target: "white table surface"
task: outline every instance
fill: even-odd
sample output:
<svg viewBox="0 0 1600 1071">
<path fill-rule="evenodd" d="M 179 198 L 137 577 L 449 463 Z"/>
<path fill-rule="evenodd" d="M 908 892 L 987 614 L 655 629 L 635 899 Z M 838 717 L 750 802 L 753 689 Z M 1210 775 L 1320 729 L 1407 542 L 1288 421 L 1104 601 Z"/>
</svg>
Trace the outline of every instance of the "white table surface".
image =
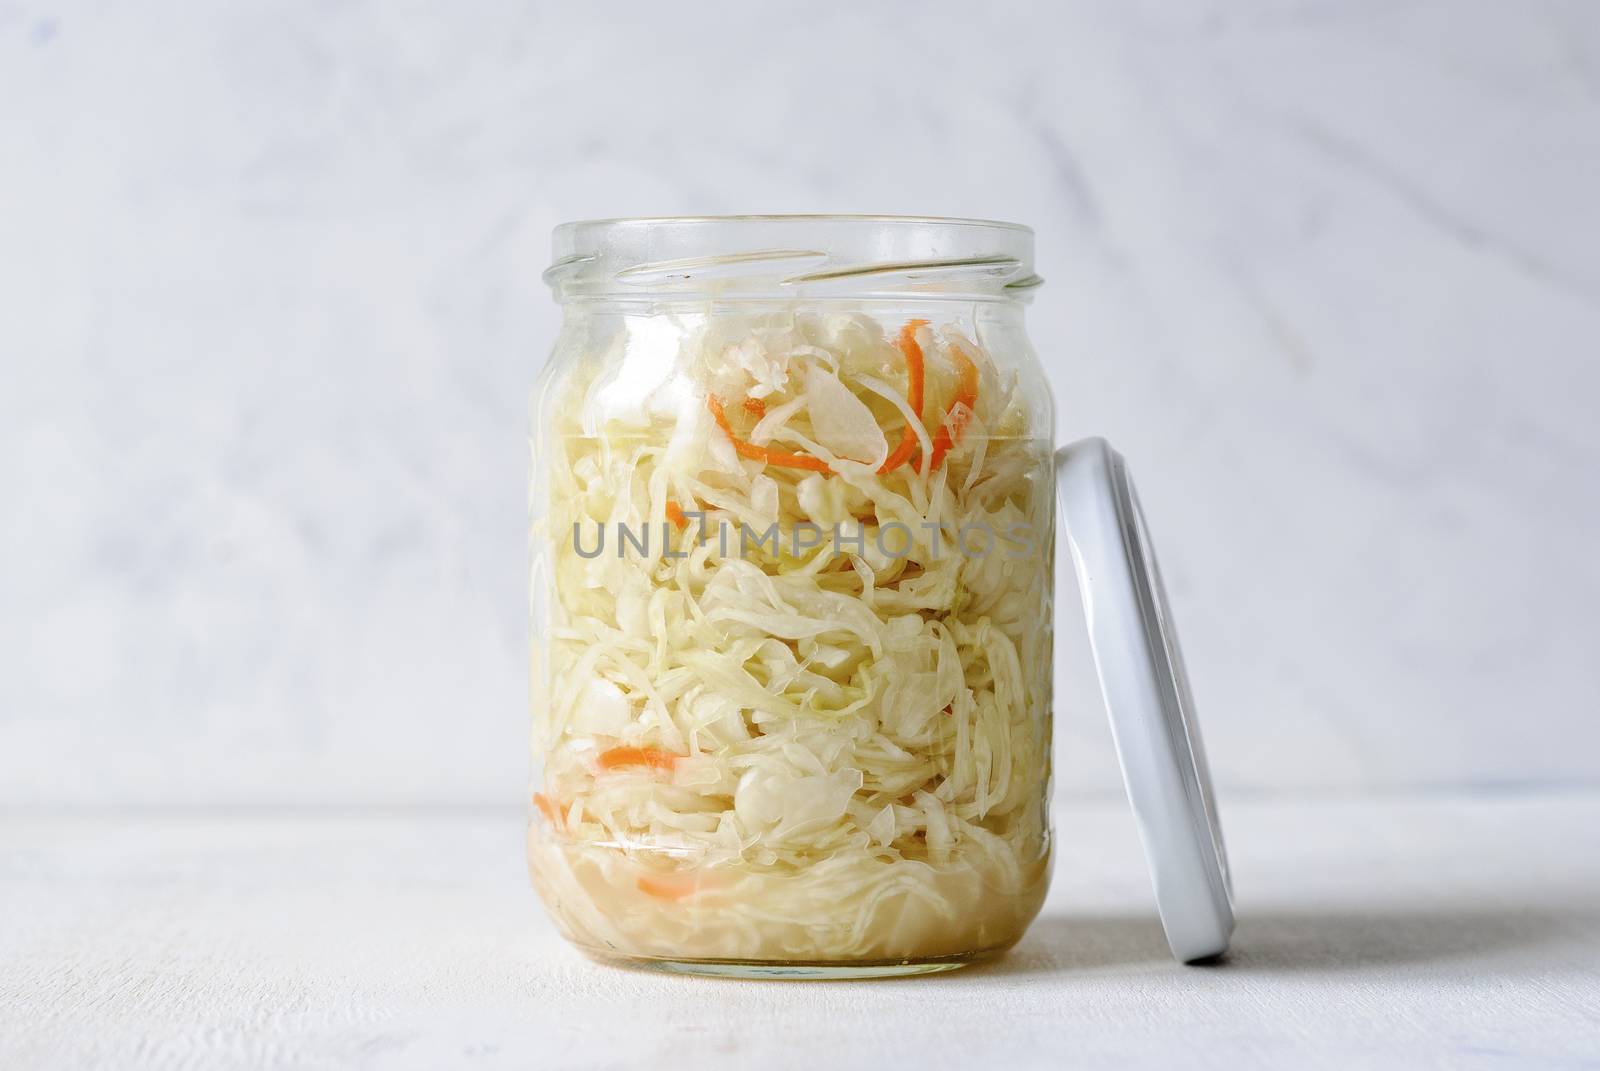
<svg viewBox="0 0 1600 1071">
<path fill-rule="evenodd" d="M 1091 1066 L 1593 1068 L 1600 1062 L 1600 795 L 1223 801 L 1241 914 L 1233 954 L 1224 966 L 1188 969 L 1167 959 L 1129 814 L 1118 801 L 1063 801 L 1059 823 L 1061 851 L 1049 905 L 1022 943 L 1000 963 L 933 978 L 847 983 L 741 982 L 675 978 L 593 965 L 563 945 L 542 916 L 522 870 L 518 816 L 483 812 L 345 812 L 14 816 L 0 820 L 0 1066 L 137 1068 L 766 1067 L 846 1068 Z"/>
</svg>

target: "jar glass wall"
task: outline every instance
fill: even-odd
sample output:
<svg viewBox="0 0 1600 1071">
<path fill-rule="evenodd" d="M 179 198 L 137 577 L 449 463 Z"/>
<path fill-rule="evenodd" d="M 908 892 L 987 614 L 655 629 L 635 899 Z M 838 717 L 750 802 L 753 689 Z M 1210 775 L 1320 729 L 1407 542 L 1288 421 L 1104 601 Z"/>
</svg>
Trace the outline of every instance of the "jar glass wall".
<svg viewBox="0 0 1600 1071">
<path fill-rule="evenodd" d="M 704 973 L 838 976 L 940 970 L 1002 951 L 1018 939 L 1041 905 L 1048 880 L 1053 558 L 1053 416 L 1049 389 L 1022 327 L 1023 302 L 1033 287 L 1030 231 L 1007 224 L 900 218 L 754 217 L 581 223 L 560 228 L 549 280 L 564 308 L 563 328 L 534 394 L 531 485 L 533 786 L 527 847 L 533 881 L 564 935 L 591 955 Z"/>
</svg>

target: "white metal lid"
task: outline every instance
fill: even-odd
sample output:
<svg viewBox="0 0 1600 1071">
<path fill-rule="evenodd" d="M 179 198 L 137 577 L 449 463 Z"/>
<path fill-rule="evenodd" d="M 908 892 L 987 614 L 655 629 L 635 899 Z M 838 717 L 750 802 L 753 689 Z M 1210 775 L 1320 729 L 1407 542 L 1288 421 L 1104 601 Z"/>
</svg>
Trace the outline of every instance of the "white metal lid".
<svg viewBox="0 0 1600 1071">
<path fill-rule="evenodd" d="M 1173 955 L 1185 963 L 1223 954 L 1234 927 L 1231 880 L 1189 684 L 1153 546 L 1125 461 L 1103 438 L 1088 438 L 1056 451 L 1059 509 L 1080 583 L 1092 649 L 1127 789 L 1154 882 L 1159 912 Z"/>
</svg>

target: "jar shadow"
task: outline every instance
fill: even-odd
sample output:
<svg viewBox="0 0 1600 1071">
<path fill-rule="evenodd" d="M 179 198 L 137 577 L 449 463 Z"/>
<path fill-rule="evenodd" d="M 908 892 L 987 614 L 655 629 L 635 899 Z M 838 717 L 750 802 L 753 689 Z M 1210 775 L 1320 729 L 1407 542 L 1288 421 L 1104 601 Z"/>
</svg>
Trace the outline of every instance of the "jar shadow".
<svg viewBox="0 0 1600 1071">
<path fill-rule="evenodd" d="M 1600 908 L 1529 905 L 1458 907 L 1380 907 L 1322 912 L 1306 910 L 1242 910 L 1228 954 L 1197 968 L 1273 972 L 1362 970 L 1378 967 L 1482 959 L 1553 944 L 1593 945 L 1600 930 Z M 1166 969 L 1175 966 L 1155 915 L 1128 916 L 1049 914 L 1038 918 L 1018 945 L 1007 955 L 990 963 L 973 966 L 963 973 L 1002 976 L 1149 966 Z"/>
</svg>

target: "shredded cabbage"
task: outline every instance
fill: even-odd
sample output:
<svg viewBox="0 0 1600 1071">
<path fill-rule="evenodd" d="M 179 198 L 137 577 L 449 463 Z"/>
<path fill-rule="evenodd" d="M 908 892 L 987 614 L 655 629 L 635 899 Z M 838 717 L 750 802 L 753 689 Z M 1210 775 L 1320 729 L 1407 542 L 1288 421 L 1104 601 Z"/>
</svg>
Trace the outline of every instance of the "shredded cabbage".
<svg viewBox="0 0 1600 1071">
<path fill-rule="evenodd" d="M 1048 428 L 1034 428 L 1013 379 L 955 325 L 884 325 L 867 314 L 787 314 L 678 323 L 671 372 L 645 391 L 627 360 L 598 354 L 555 383 L 536 445 L 535 581 L 549 607 L 546 633 L 535 637 L 533 756 L 543 775 L 529 836 L 531 873 L 553 915 L 572 940 L 599 954 L 670 959 L 805 963 L 900 961 L 969 956 L 1011 945 L 1039 908 L 1047 882 L 1052 528 Z M 661 351 L 664 316 L 630 317 L 629 334 Z M 918 412 L 910 402 L 913 361 L 921 361 L 926 400 Z M 904 435 L 911 457 L 888 469 Z"/>
</svg>

